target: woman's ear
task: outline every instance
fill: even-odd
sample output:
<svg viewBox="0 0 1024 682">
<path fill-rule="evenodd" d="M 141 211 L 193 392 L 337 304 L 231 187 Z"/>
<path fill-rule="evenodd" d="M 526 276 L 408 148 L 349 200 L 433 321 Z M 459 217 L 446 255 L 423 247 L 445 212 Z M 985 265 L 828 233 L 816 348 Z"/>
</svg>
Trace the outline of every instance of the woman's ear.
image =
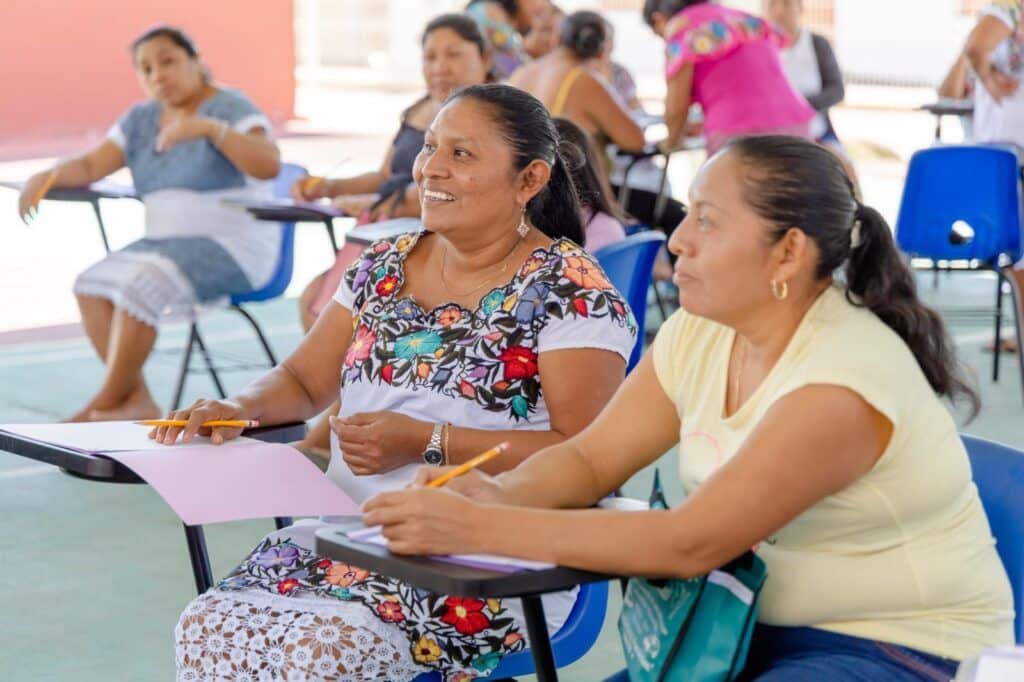
<svg viewBox="0 0 1024 682">
<path fill-rule="evenodd" d="M 526 205 L 533 197 L 537 195 L 550 179 L 551 173 L 551 166 L 542 160 L 535 159 L 522 170 L 519 174 L 519 186 L 517 189 L 517 199 L 521 205 Z"/>
<path fill-rule="evenodd" d="M 790 281 L 799 275 L 800 271 L 808 267 L 805 263 L 809 258 L 813 261 L 810 265 L 812 276 L 817 260 L 817 253 L 813 242 L 804 231 L 792 226 L 773 247 L 773 257 L 775 261 L 774 278 L 779 281 Z"/>
</svg>

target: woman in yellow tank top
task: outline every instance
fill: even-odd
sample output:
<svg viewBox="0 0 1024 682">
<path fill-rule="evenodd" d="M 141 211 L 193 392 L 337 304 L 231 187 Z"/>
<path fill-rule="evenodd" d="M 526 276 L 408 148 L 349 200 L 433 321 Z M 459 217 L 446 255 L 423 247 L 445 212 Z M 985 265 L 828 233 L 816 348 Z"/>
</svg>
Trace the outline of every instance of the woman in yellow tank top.
<svg viewBox="0 0 1024 682">
<path fill-rule="evenodd" d="M 517 69 L 510 78 L 509 83 L 535 96 L 547 106 L 552 116 L 567 118 L 592 135 L 600 150 L 609 143 L 615 143 L 622 150 L 639 151 L 644 145 L 643 131 L 631 117 L 626 104 L 622 102 L 611 87 L 591 64 L 591 60 L 601 55 L 607 36 L 607 25 L 600 15 L 591 11 L 579 11 L 568 16 L 562 23 L 559 47 L 548 54 Z"/>
<path fill-rule="evenodd" d="M 940 398 L 967 398 L 977 410 L 978 397 L 962 378 L 941 319 L 917 298 L 912 274 L 897 253 L 889 227 L 876 211 L 859 203 L 836 156 L 811 142 L 781 135 L 734 139 L 706 163 L 690 188 L 690 213 L 670 239 L 682 308 L 661 329 L 653 346 L 594 423 L 572 439 L 533 455 L 517 468 L 494 478 L 476 472 L 454 480 L 443 489 L 416 489 L 379 496 L 366 504 L 365 523 L 384 525 L 392 552 L 433 554 L 491 552 L 615 574 L 686 578 L 706 573 L 753 547 L 769 568 L 745 679 L 762 681 L 950 680 L 959 661 L 991 646 L 1012 644 L 1013 601 L 953 418 Z M 684 502 L 668 512 L 558 511 L 591 506 L 678 443 Z M 440 470 L 423 470 L 418 482 L 436 477 Z"/>
</svg>

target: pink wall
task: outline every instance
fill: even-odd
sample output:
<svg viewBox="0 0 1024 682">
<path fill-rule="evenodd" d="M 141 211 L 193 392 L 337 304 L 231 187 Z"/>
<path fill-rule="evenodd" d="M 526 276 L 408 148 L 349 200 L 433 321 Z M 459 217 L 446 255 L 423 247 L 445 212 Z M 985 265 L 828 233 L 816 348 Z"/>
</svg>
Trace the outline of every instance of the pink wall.
<svg viewBox="0 0 1024 682">
<path fill-rule="evenodd" d="M 135 76 L 128 48 L 133 39 L 153 24 L 164 23 L 180 26 L 192 37 L 217 81 L 242 89 L 277 124 L 294 116 L 295 66 L 293 0 L 59 0 L 1 0 L 0 19 L 0 158 L 19 158 L 72 152 L 99 138 L 126 108 L 143 97 Z"/>
</svg>

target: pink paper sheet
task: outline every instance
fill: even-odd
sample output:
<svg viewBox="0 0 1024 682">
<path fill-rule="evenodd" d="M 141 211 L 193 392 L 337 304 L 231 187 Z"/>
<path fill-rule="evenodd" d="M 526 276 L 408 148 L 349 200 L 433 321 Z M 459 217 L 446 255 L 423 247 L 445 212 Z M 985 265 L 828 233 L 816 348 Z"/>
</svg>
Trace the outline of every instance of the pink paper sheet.
<svg viewBox="0 0 1024 682">
<path fill-rule="evenodd" d="M 285 516 L 346 515 L 360 513 L 358 505 L 301 453 L 287 445 L 268 443 L 257 443 L 246 446 L 206 446 L 187 448 L 168 447 L 155 450 L 103 453 L 127 466 L 152 486 L 186 524 L 195 525 L 245 519 Z"/>
</svg>

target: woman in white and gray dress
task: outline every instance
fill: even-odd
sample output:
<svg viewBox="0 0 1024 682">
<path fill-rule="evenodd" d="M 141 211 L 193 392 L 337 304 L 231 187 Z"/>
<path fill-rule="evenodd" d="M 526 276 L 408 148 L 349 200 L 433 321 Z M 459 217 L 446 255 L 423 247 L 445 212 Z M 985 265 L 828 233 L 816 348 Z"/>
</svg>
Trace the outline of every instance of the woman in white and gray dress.
<svg viewBox="0 0 1024 682">
<path fill-rule="evenodd" d="M 32 214 L 43 188 L 85 186 L 127 165 L 146 208 L 145 237 L 104 258 L 77 277 L 74 287 L 85 331 L 107 368 L 103 383 L 92 399 L 69 419 L 76 421 L 149 418 L 161 414 L 143 379 L 142 368 L 155 343 L 158 323 L 170 315 L 189 314 L 195 306 L 263 286 L 272 276 L 279 255 L 281 234 L 277 224 L 257 222 L 242 212 L 223 206 L 223 198 L 270 196 L 269 182 L 280 170 L 278 146 L 267 136 L 271 126 L 264 115 L 242 93 L 214 85 L 191 40 L 178 29 L 162 25 L 146 32 L 131 45 L 138 81 L 150 99 L 129 109 L 110 130 L 106 139 L 93 149 L 28 179 L 18 206 L 23 219 Z"/>
</svg>

